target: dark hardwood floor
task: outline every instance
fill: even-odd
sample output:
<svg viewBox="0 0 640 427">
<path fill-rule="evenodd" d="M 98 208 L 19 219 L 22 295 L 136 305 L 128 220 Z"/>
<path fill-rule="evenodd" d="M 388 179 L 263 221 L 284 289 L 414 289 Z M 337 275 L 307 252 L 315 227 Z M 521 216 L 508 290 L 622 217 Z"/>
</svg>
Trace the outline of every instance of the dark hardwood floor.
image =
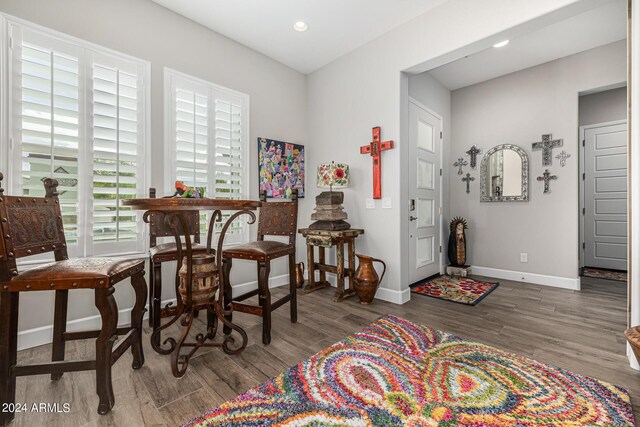
<svg viewBox="0 0 640 427">
<path fill-rule="evenodd" d="M 71 403 L 70 413 L 26 413 L 17 415 L 13 426 L 47 425 L 55 426 L 111 425 L 132 426 L 172 426 L 179 425 L 260 383 L 387 314 L 392 314 L 442 330 L 622 386 L 630 392 L 633 402 L 640 406 L 640 374 L 629 368 L 625 352 L 624 330 L 626 326 L 626 287 L 624 283 L 584 278 L 582 292 L 505 281 L 475 308 L 413 294 L 411 302 L 402 306 L 376 301 L 372 306 L 362 306 L 353 298 L 338 304 L 332 302 L 332 288 L 299 297 L 299 323 L 290 324 L 286 306 L 274 313 L 271 346 L 262 346 L 260 319 L 239 313 L 235 320 L 248 331 L 250 341 L 246 350 L 240 356 L 228 356 L 217 349 L 202 351 L 194 358 L 186 375 L 178 381 L 171 374 L 168 356 L 161 356 L 153 352 L 149 344 L 149 330 L 145 331 L 146 366 L 136 372 L 131 369 L 131 356 L 127 353 L 114 367 L 113 376 L 116 406 L 107 416 L 98 416 L 94 377 L 91 372 L 65 374 L 59 382 L 52 382 L 45 376 L 19 378 L 17 382 L 17 401 L 27 403 Z M 67 358 L 93 356 L 93 340 L 68 343 Z M 19 352 L 19 362 L 47 361 L 50 356 L 50 345 Z M 284 291 L 274 290 L 276 298 Z"/>
</svg>

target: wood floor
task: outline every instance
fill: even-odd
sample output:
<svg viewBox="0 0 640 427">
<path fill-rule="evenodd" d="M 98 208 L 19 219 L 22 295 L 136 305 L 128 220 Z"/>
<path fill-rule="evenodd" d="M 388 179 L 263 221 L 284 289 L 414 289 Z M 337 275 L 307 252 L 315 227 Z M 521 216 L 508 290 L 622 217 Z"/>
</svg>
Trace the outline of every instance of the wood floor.
<svg viewBox="0 0 640 427">
<path fill-rule="evenodd" d="M 114 366 L 113 377 L 116 401 L 115 409 L 106 416 L 98 416 L 94 377 L 91 372 L 65 374 L 59 382 L 50 382 L 48 376 L 24 377 L 17 379 L 17 401 L 25 403 L 71 403 L 71 412 L 58 414 L 31 413 L 17 414 L 13 426 L 47 425 L 55 426 L 111 425 L 132 426 L 172 426 L 179 425 L 260 383 L 387 314 L 393 314 L 452 333 L 622 386 L 629 391 L 635 404 L 640 406 L 640 374 L 628 368 L 623 333 L 626 323 L 626 288 L 624 283 L 588 278 L 581 292 L 503 281 L 495 291 L 475 307 L 414 295 L 410 303 L 400 306 L 378 301 L 370 306 L 360 306 L 354 298 L 338 304 L 331 302 L 332 290 L 326 289 L 299 297 L 299 323 L 290 324 L 286 306 L 276 311 L 273 321 L 273 339 L 270 346 L 262 346 L 259 318 L 238 313 L 235 320 L 248 331 L 250 341 L 246 350 L 239 356 L 227 356 L 217 349 L 212 349 L 194 358 L 186 375 L 178 381 L 172 377 L 168 357 L 155 354 L 148 344 L 149 330 L 145 331 L 145 366 L 136 372 L 131 369 L 131 358 L 128 353 Z M 19 352 L 19 363 L 46 361 L 50 356 L 50 345 Z M 68 343 L 67 358 L 93 356 L 92 340 Z M 274 293 L 277 297 L 283 292 L 275 289 Z"/>
</svg>

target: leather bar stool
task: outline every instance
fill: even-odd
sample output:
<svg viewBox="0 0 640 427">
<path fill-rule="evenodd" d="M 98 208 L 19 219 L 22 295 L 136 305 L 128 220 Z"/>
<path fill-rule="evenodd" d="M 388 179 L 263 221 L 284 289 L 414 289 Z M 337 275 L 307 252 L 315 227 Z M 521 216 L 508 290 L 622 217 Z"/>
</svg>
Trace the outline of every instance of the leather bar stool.
<svg viewBox="0 0 640 427">
<path fill-rule="evenodd" d="M 290 202 L 266 202 L 266 192 L 261 192 L 260 199 L 262 203 L 259 213 L 257 241 L 233 247 L 224 251 L 222 256 L 225 291 L 225 305 L 233 304 L 233 310 L 260 316 L 263 318 L 263 325 L 262 342 L 267 346 L 271 340 L 271 312 L 290 301 L 290 316 L 292 324 L 297 321 L 297 308 L 295 270 L 296 237 L 298 202 L 298 192 L 294 189 Z M 258 288 L 239 296 L 233 296 L 229 278 L 233 259 L 253 260 L 257 262 L 258 268 Z M 270 264 L 273 259 L 288 256 L 289 284 L 289 293 L 277 301 L 272 303 L 269 286 Z M 264 236 L 285 236 L 289 238 L 287 243 L 276 241 L 264 240 Z M 259 306 L 245 304 L 241 302 L 256 295 L 259 299 Z"/>
</svg>

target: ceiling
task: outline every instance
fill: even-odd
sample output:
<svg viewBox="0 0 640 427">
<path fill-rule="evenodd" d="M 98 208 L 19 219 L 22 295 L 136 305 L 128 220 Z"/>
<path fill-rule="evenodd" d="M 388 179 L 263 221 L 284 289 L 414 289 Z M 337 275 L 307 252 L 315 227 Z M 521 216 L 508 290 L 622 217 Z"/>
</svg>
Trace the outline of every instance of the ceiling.
<svg viewBox="0 0 640 427">
<path fill-rule="evenodd" d="M 266 55 L 307 75 L 398 26 L 445 2 L 446 0 L 238 0 L 153 0 L 154 2 Z M 309 24 L 309 30 L 301 34 L 293 30 L 293 23 L 302 20 Z"/>
<path fill-rule="evenodd" d="M 451 90 L 458 89 L 541 64 L 563 57 L 625 39 L 627 30 L 627 0 L 612 0 L 604 5 L 513 39 L 503 48 L 490 48 L 429 71 L 442 85 Z"/>
</svg>

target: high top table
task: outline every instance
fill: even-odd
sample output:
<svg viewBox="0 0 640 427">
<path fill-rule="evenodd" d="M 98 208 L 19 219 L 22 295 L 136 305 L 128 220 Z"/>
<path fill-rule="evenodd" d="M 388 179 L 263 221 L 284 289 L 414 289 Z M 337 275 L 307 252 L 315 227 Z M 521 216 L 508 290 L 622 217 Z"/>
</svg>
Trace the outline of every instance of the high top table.
<svg viewBox="0 0 640 427">
<path fill-rule="evenodd" d="M 177 273 L 181 270 L 184 257 L 186 261 L 186 297 L 182 297 L 179 290 L 181 277 L 176 273 L 175 286 L 177 303 L 174 308 L 170 302 L 162 309 L 160 295 L 154 295 L 153 303 L 150 308 L 153 312 L 153 329 L 151 343 L 154 350 L 162 354 L 172 354 L 172 371 L 175 377 L 182 377 L 186 372 L 190 359 L 200 347 L 221 347 L 227 354 L 238 354 L 247 346 L 247 336 L 244 330 L 230 321 L 232 307 L 224 307 L 224 278 L 220 271 L 223 244 L 226 233 L 232 222 L 241 215 L 248 215 L 250 224 L 255 222 L 256 217 L 253 211 L 262 205 L 260 201 L 199 198 L 140 198 L 124 200 L 122 205 L 145 211 L 143 218 L 146 223 L 160 219 L 173 230 L 178 254 Z M 191 238 L 187 229 L 186 213 L 205 210 L 213 211 L 207 235 L 207 253 L 213 266 L 207 278 L 216 282 L 211 299 L 203 302 L 194 300 L 191 285 L 194 279 L 204 279 L 203 273 L 193 271 L 194 261 Z M 203 309 L 207 309 L 207 334 L 198 334 L 192 342 L 186 341 L 196 312 Z M 183 332 L 179 338 L 168 337 L 161 344 L 161 332 L 182 318 Z M 232 334 L 224 336 L 222 341 L 214 341 L 218 328 L 218 320 L 241 336 L 241 345 L 237 346 Z M 212 248 L 213 234 L 216 224 L 222 224 L 222 211 L 235 211 L 224 223 L 220 232 L 216 250 Z M 171 319 L 161 325 L 162 315 Z M 183 347 L 191 348 L 189 352 L 181 353 Z M 185 251 L 182 248 L 181 238 L 184 238 Z"/>
</svg>

